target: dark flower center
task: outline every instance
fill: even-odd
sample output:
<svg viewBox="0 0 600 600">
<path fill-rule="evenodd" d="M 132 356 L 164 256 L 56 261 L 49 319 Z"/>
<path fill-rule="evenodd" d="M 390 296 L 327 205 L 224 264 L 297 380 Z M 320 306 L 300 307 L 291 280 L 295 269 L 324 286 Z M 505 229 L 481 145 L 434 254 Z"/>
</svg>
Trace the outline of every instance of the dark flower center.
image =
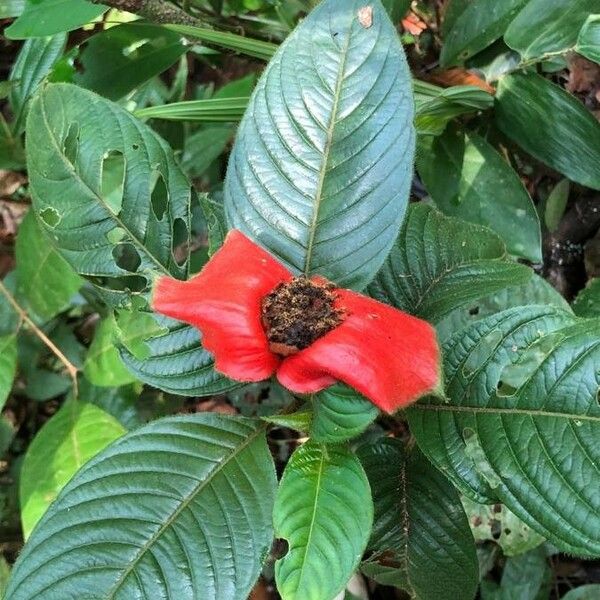
<svg viewBox="0 0 600 600">
<path fill-rule="evenodd" d="M 336 297 L 334 284 L 328 283 L 316 283 L 301 275 L 279 285 L 262 300 L 262 319 L 270 346 L 271 351 L 282 356 L 289 356 L 309 346 L 315 341 L 339 325 L 343 320 L 343 311 L 333 305 Z"/>
</svg>

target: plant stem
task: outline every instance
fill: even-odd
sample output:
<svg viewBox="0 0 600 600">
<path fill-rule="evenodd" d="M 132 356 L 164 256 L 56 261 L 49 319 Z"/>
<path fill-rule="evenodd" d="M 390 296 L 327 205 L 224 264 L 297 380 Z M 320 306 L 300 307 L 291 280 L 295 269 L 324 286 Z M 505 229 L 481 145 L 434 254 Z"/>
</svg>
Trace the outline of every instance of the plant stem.
<svg viewBox="0 0 600 600">
<path fill-rule="evenodd" d="M 23 308 L 19 304 L 1 280 L 0 281 L 0 290 L 5 296 L 18 314 L 20 318 L 30 329 L 48 348 L 59 360 L 63 364 L 69 375 L 72 381 L 74 398 L 78 398 L 78 387 L 77 376 L 78 370 L 76 366 L 72 364 L 64 354 L 31 319 Z"/>
<path fill-rule="evenodd" d="M 177 24 L 207 27 L 207 24 L 192 16 L 174 4 L 165 0 L 92 0 L 93 3 L 102 4 L 124 11 L 130 12 L 138 15 L 152 22 L 160 24 Z"/>
</svg>

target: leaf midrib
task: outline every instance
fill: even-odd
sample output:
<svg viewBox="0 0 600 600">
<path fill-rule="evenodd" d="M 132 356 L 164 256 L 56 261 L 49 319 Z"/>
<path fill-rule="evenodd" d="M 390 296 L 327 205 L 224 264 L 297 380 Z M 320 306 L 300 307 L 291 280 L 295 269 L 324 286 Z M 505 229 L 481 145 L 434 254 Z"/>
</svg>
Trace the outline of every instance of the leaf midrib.
<svg viewBox="0 0 600 600">
<path fill-rule="evenodd" d="M 238 446 L 227 456 L 222 460 L 217 463 L 214 469 L 207 478 L 199 482 L 188 495 L 171 514 L 160 527 L 139 550 L 134 558 L 116 581 L 111 589 L 107 593 L 106 600 L 116 600 L 116 594 L 127 578 L 134 570 L 138 563 L 149 549 L 174 522 L 179 516 L 205 487 L 211 484 L 216 475 L 219 473 L 260 435 L 264 432 L 266 424 L 261 424 L 242 444 Z"/>
<path fill-rule="evenodd" d="M 349 49 L 352 33 L 350 28 L 342 51 L 335 84 L 333 104 L 326 135 L 326 140 L 324 149 L 322 162 L 319 171 L 319 177 L 314 202 L 312 219 L 310 225 L 309 232 L 309 236 L 303 271 L 305 275 L 310 275 L 311 263 L 318 220 L 323 194 L 323 190 L 329 162 L 329 158 L 333 141 L 334 132 L 337 121 L 337 116 L 347 57 Z"/>
<path fill-rule="evenodd" d="M 93 190 L 82 179 L 72 163 L 64 156 L 54 132 L 50 126 L 47 116 L 43 95 L 39 98 L 41 111 L 44 123 L 57 154 L 62 162 L 72 174 L 73 177 L 86 189 L 90 192 L 105 209 L 114 221 L 126 232 L 137 247 L 166 275 L 170 275 L 167 269 L 132 232 L 129 228 L 117 215 L 112 212 L 103 198 Z"/>
</svg>

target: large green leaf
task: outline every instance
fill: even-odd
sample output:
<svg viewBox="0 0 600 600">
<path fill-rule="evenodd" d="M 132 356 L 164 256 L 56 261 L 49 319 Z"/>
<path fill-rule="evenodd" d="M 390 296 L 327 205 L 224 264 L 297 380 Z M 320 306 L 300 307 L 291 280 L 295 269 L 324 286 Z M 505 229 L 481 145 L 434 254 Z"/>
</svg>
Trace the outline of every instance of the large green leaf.
<svg viewBox="0 0 600 600">
<path fill-rule="evenodd" d="M 245 600 L 260 572 L 262 562 L 272 542 L 271 516 L 276 484 L 274 465 L 266 444 L 263 425 L 251 420 L 206 413 L 161 419 L 124 436 L 85 465 L 64 489 L 34 530 L 15 566 L 7 596 L 14 600 L 30 600 L 34 598 L 101 598 L 113 600 L 131 600 L 135 598 L 194 600 L 200 597 L 204 600 Z"/>
<path fill-rule="evenodd" d="M 148 289 L 150 280 L 157 272 L 185 279 L 188 261 L 177 262 L 174 248 L 189 241 L 191 188 L 167 144 L 148 127 L 116 105 L 87 90 L 68 84 L 51 84 L 33 100 L 27 125 L 27 150 L 30 181 L 35 209 L 54 238 L 61 253 L 76 270 L 97 285 L 113 304 L 130 302 L 131 291 L 142 292 Z"/>
<path fill-rule="evenodd" d="M 14 118 L 12 127 L 15 134 L 21 133 L 25 126 L 25 119 L 29 100 L 45 77 L 50 73 L 53 66 L 63 53 L 68 37 L 63 33 L 54 36 L 30 39 L 24 43 L 14 63 L 10 73 L 10 80 L 16 84 L 11 90 L 9 99 Z"/>
<path fill-rule="evenodd" d="M 25 538 L 29 537 L 31 531 L 64 486 L 83 465 L 126 431 L 118 421 L 95 405 L 76 400 L 68 400 L 63 406 L 41 429 L 28 448 L 21 472 L 20 489 L 21 519 Z"/>
<path fill-rule="evenodd" d="M 16 17 L 20 15 L 24 11 L 25 5 L 25 0 L 0 0 L 0 18 L 5 18 Z"/>
<path fill-rule="evenodd" d="M 441 66 L 448 66 L 461 63 L 485 48 L 504 34 L 507 27 L 514 17 L 528 0 L 480 0 L 472 2 L 467 6 L 465 1 L 458 2 L 454 0 L 453 4 L 461 5 L 455 15 L 451 15 L 452 21 L 452 27 L 447 29 L 440 57 Z"/>
<path fill-rule="evenodd" d="M 539 220 L 534 205 L 518 175 L 497 151 L 483 138 L 473 133 L 460 131 L 450 127 L 442 136 L 424 139 L 417 155 L 417 168 L 427 190 L 439 208 L 447 214 L 492 228 L 503 238 L 510 253 L 537 262 L 541 262 L 541 237 Z"/>
<path fill-rule="evenodd" d="M 26 300 L 29 307 L 40 317 L 47 320 L 53 317 L 67 307 L 70 300 L 82 285 L 82 279 L 74 272 L 72 268 L 57 251 L 46 233 L 41 229 L 33 212 L 29 212 L 21 223 L 16 243 L 16 250 L 18 291 Z"/>
<path fill-rule="evenodd" d="M 531 277 L 531 269 L 506 260 L 506 249 L 500 238 L 489 229 L 443 215 L 429 206 L 417 203 L 409 209 L 408 216 L 395 245 L 382 268 L 368 288 L 369 294 L 382 302 L 432 321 L 438 321 L 452 311 L 483 296 L 526 281 Z"/>
<path fill-rule="evenodd" d="M 379 413 L 377 407 L 357 392 L 347 386 L 338 383 L 318 393 L 313 396 L 313 417 L 310 432 L 311 439 L 324 443 L 340 443 L 355 437 L 364 431 L 375 419 Z"/>
<path fill-rule="evenodd" d="M 117 387 L 133 382 L 135 378 L 124 365 L 118 351 L 117 344 L 117 329 L 114 317 L 111 313 L 97 325 L 94 337 L 87 353 L 84 365 L 84 372 L 87 379 L 94 385 L 104 387 Z"/>
<path fill-rule="evenodd" d="M 598 446 L 595 442 L 600 432 L 600 407 L 596 399 L 600 380 L 600 320 L 577 321 L 571 314 L 549 307 L 533 306 L 511 309 L 475 323 L 449 340 L 444 347 L 444 357 L 447 401 L 429 398 L 409 409 L 410 426 L 422 450 L 469 497 L 482 502 L 501 501 L 526 523 L 563 550 L 582 555 L 600 555 L 600 506 L 596 491 L 600 483 Z"/>
<path fill-rule="evenodd" d="M 17 336 L 15 332 L 14 334 L 0 335 L 0 411 L 1 411 L 11 391 L 17 368 Z"/>
<path fill-rule="evenodd" d="M 576 314 L 583 317 L 600 317 L 600 277 L 591 280 L 586 287 L 577 296 L 573 304 L 573 309 Z"/>
<path fill-rule="evenodd" d="M 106 6 L 91 3 L 85 0 L 25 0 L 25 6 L 24 10 L 17 20 L 3 32 L 10 39 L 21 39 L 47 36 L 62 32 L 70 31 L 90 22 L 100 16 L 107 10 Z"/>
<path fill-rule="evenodd" d="M 76 73 L 75 82 L 112 100 L 117 100 L 146 81 L 170 67 L 186 50 L 179 35 L 163 27 L 146 24 L 131 23 L 110 28 L 90 38 L 86 43 L 80 55 L 81 70 Z"/>
<path fill-rule="evenodd" d="M 359 448 L 358 454 L 366 471 L 373 493 L 375 512 L 374 528 L 368 545 L 369 559 L 361 565 L 363 572 L 381 583 L 402 588 L 417 600 L 469 600 L 474 598 L 478 582 L 478 566 L 473 537 L 457 492 L 447 479 L 435 469 L 417 448 L 407 453 L 400 441 L 392 438 L 381 438 Z"/>
<path fill-rule="evenodd" d="M 594 15 L 590 15 L 583 26 L 579 34 L 576 47 L 576 51 L 590 60 L 600 63 L 600 14 L 596 14 Z"/>
<path fill-rule="evenodd" d="M 225 207 L 229 224 L 244 231 L 286 262 L 296 273 L 319 273 L 344 286 L 362 288 L 373 276 L 393 244 L 404 214 L 412 175 L 414 135 L 410 75 L 395 28 L 379 2 L 373 4 L 372 26 L 362 25 L 357 13 L 365 6 L 363 0 L 323 0 L 281 46 L 259 82 L 238 131 L 225 182 Z"/>
<path fill-rule="evenodd" d="M 288 553 L 274 565 L 278 591 L 284 600 L 331 600 L 343 589 L 358 565 L 369 537 L 373 518 L 373 508 L 369 483 L 360 462 L 351 451 L 342 446 L 324 446 L 308 441 L 294 452 L 285 469 L 277 495 L 273 516 L 276 536 L 287 540 L 289 547 Z"/>
<path fill-rule="evenodd" d="M 547 53 L 565 52 L 575 46 L 579 32 L 590 13 L 599 8 L 598 0 L 529 0 L 507 29 L 504 38 L 507 45 L 519 52 L 523 60 L 529 60 L 540 57 Z"/>
<path fill-rule="evenodd" d="M 497 101 L 495 115 L 497 124 L 505 134 L 530 154 L 572 180 L 595 189 L 600 189 L 600 124 L 588 110 L 576 99 L 563 89 L 537 74 L 516 73 L 503 77 L 500 81 L 496 97 Z"/>
<path fill-rule="evenodd" d="M 239 387 L 241 384 L 230 380 L 215 371 L 212 355 L 201 347 L 201 334 L 196 328 L 158 314 L 148 313 L 132 314 L 132 318 L 128 322 L 125 332 L 121 334 L 121 341 L 131 341 L 136 334 L 140 337 L 139 341 L 143 350 L 139 353 L 129 344 L 120 346 L 120 356 L 130 372 L 143 382 L 173 394 L 188 396 L 203 396 L 217 394 Z M 150 322 L 150 327 L 142 327 L 143 321 Z M 121 318 L 119 325 L 123 323 Z"/>
</svg>

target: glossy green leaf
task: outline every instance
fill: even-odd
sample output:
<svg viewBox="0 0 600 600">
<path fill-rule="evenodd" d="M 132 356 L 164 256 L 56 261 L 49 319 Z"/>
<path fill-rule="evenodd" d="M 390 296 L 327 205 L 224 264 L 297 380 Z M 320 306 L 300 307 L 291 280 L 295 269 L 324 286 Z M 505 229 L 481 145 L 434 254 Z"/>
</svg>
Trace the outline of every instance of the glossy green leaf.
<svg viewBox="0 0 600 600">
<path fill-rule="evenodd" d="M 88 351 L 84 365 L 84 373 L 86 377 L 92 384 L 102 387 L 118 387 L 133 382 L 135 378 L 124 365 L 117 348 L 117 329 L 114 317 L 111 313 L 97 325 L 94 337 Z"/>
<path fill-rule="evenodd" d="M 309 436 L 315 441 L 325 443 L 340 443 L 360 435 L 377 417 L 380 411 L 371 402 L 349 387 L 338 383 L 318 393 L 313 396 L 313 418 Z"/>
<path fill-rule="evenodd" d="M 511 511 L 507 507 L 497 503 L 493 505 L 485 505 L 473 502 L 468 498 L 463 496 L 461 500 L 467 514 L 473 535 L 476 542 L 495 542 L 500 546 L 505 556 L 513 556 L 522 554 L 541 545 L 546 540 L 523 522 Z"/>
<path fill-rule="evenodd" d="M 595 62 L 600 63 L 600 14 L 595 14 L 588 17 L 579 34 L 576 46 L 576 52 Z"/>
<path fill-rule="evenodd" d="M 580 31 L 588 16 L 600 7 L 597 0 L 529 0 L 509 26 L 504 37 L 506 44 L 521 54 L 522 59 L 529 60 L 541 57 L 547 53 L 565 52 L 575 46 Z"/>
<path fill-rule="evenodd" d="M 194 39 L 198 39 L 209 44 L 239 52 L 243 54 L 265 60 L 269 60 L 275 53 L 277 49 L 277 45 L 272 43 L 254 39 L 251 37 L 199 27 L 187 25 L 170 24 L 165 27 L 180 34 Z"/>
<path fill-rule="evenodd" d="M 500 2 L 496 0 L 479 0 L 475 2 L 471 2 L 467 7 L 465 2 L 461 2 L 460 13 L 453 21 L 452 26 L 446 33 L 440 57 L 440 64 L 445 67 L 461 63 L 485 48 L 503 35 L 508 25 L 528 0 L 504 0 Z"/>
<path fill-rule="evenodd" d="M 588 110 L 576 99 L 563 89 L 539 75 L 515 73 L 501 78 L 498 88 L 495 116 L 499 128 L 510 138 L 534 157 L 566 176 L 570 180 L 595 189 L 600 189 L 600 124 Z"/>
<path fill-rule="evenodd" d="M 359 448 L 358 454 L 365 469 L 373 492 L 375 519 L 372 535 L 368 545 L 369 559 L 361 565 L 362 571 L 380 583 L 402 588 L 413 598 L 420 600 L 470 600 L 474 597 L 478 582 L 478 565 L 473 538 L 457 492 L 446 478 L 433 467 L 417 448 L 407 453 L 399 439 L 381 438 Z"/>
<path fill-rule="evenodd" d="M 164 27 L 146 24 L 129 23 L 107 29 L 89 38 L 80 54 L 81 69 L 75 75 L 75 83 L 98 93 L 112 100 L 117 100 L 153 77 L 163 72 L 177 61 L 186 51 L 180 36 Z"/>
<path fill-rule="evenodd" d="M 360 0 L 340 3 L 336 0 L 323 0 L 287 39 L 261 77 L 238 131 L 225 182 L 225 210 L 230 225 L 242 230 L 278 256 L 296 272 L 320 274 L 345 287 L 361 288 L 372 278 L 392 246 L 404 215 L 411 181 L 414 134 L 410 75 L 396 31 L 380 3 L 373 5 L 373 22 L 371 27 L 362 26 L 357 16 L 364 3 Z"/>
<path fill-rule="evenodd" d="M 373 508 L 369 483 L 360 462 L 351 451 L 341 446 L 324 446 L 308 441 L 294 452 L 285 469 L 276 498 L 273 516 L 276 537 L 287 540 L 289 547 L 287 554 L 275 563 L 275 574 L 278 590 L 284 600 L 317 600 L 332 599 L 343 589 L 357 567 L 369 537 L 373 518 Z"/>
<path fill-rule="evenodd" d="M 444 38 L 446 37 L 448 33 L 453 27 L 457 20 L 473 1 L 474 0 L 448 0 L 444 7 L 441 31 Z"/>
<path fill-rule="evenodd" d="M 241 385 L 226 378 L 214 370 L 214 362 L 212 356 L 202 348 L 200 332 L 196 328 L 154 313 L 143 313 L 137 317 L 133 316 L 127 330 L 133 333 L 142 331 L 139 342 L 146 351 L 142 354 L 136 353 L 135 348 L 120 346 L 120 353 L 122 360 L 131 373 L 143 382 L 170 393 L 186 396 L 206 396 L 221 393 L 235 388 Z M 154 320 L 155 327 L 146 333 L 140 327 L 140 318 Z M 127 333 L 124 337 L 132 342 L 132 337 Z"/>
<path fill-rule="evenodd" d="M 16 243 L 16 250 L 18 291 L 19 295 L 25 298 L 29 307 L 40 317 L 47 320 L 53 317 L 68 306 L 70 301 L 82 285 L 82 280 L 59 253 L 46 233 L 40 226 L 33 212 L 29 212 L 21 223 Z"/>
<path fill-rule="evenodd" d="M 29 101 L 42 81 L 46 78 L 64 51 L 67 39 L 66 34 L 62 33 L 50 37 L 36 38 L 28 40 L 24 43 L 12 67 L 9 79 L 17 84 L 12 87 L 9 97 L 10 106 L 13 113 L 13 120 L 12 129 L 15 134 L 19 134 L 25 129 L 25 119 Z"/>
<path fill-rule="evenodd" d="M 395 245 L 382 268 L 368 288 L 369 294 L 376 299 L 431 321 L 436 322 L 452 311 L 483 296 L 527 281 L 531 276 L 531 269 L 507 260 L 505 246 L 497 235 L 489 229 L 444 215 L 426 204 L 417 204 L 410 207 L 407 218 Z"/>
<path fill-rule="evenodd" d="M 444 213 L 492 228 L 503 238 L 510 253 L 535 262 L 541 262 L 541 236 L 538 216 L 530 197 L 518 175 L 499 153 L 483 138 L 474 133 L 460 131 L 450 127 L 441 137 L 423 139 L 417 154 L 417 168 L 427 190 L 437 205 Z"/>
<path fill-rule="evenodd" d="M 429 398 L 409 409 L 409 422 L 421 449 L 468 497 L 481 502 L 500 501 L 526 523 L 562 550 L 580 555 L 600 555 L 600 500 L 593 492 L 600 483 L 598 447 L 595 441 L 600 431 L 600 407 L 597 401 L 600 373 L 597 368 L 600 358 L 600 320 L 575 321 L 573 315 L 548 307 L 533 306 L 511 309 L 475 323 L 443 345 L 447 401 Z"/>
<path fill-rule="evenodd" d="M 132 294 L 146 291 L 156 272 L 186 278 L 187 262 L 177 263 L 174 248 L 189 241 L 191 192 L 189 183 L 174 158 L 172 149 L 148 127 L 118 106 L 84 89 L 68 84 L 51 84 L 33 100 L 27 125 L 27 146 L 29 175 L 35 210 L 52 235 L 61 253 L 74 268 L 98 287 L 111 304 L 130 304 Z"/>
<path fill-rule="evenodd" d="M 125 430 L 119 422 L 96 406 L 77 400 L 71 399 L 45 424 L 28 447 L 21 473 L 20 486 L 21 519 L 25 538 L 28 538 L 34 527 L 65 485 L 82 466 L 112 442 L 124 434 Z"/>
<path fill-rule="evenodd" d="M 240 120 L 246 109 L 249 101 L 249 97 L 236 97 L 232 98 L 215 98 L 178 102 L 139 109 L 134 113 L 140 118 L 154 118 L 178 121 L 221 122 L 232 122 Z"/>
<path fill-rule="evenodd" d="M 411 4 L 411 0 L 382 0 L 382 4 L 386 9 L 389 15 L 392 22 L 397 23 L 407 13 L 409 9 Z"/>
<path fill-rule="evenodd" d="M 546 201 L 544 215 L 544 221 L 547 228 L 550 232 L 555 231 L 558 227 L 563 216 L 568 203 L 570 188 L 570 183 L 567 179 L 563 179 L 554 186 Z"/>
<path fill-rule="evenodd" d="M 17 366 L 17 337 L 16 332 L 12 334 L 0 336 L 0 411 L 2 410 L 13 386 L 13 382 L 16 374 Z M 2 303 L 6 300 L 2 297 Z"/>
<path fill-rule="evenodd" d="M 600 584 L 589 584 L 571 590 L 560 599 L 562 600 L 597 600 L 600 596 Z"/>
<path fill-rule="evenodd" d="M 106 6 L 91 3 L 85 0 L 25 0 L 24 10 L 17 20 L 9 27 L 5 29 L 5 35 L 10 39 L 21 39 L 47 36 L 62 32 L 71 31 L 94 20 L 107 10 Z"/>
<path fill-rule="evenodd" d="M 34 530 L 14 568 L 8 594 L 11 599 L 100 597 L 121 600 L 136 598 L 195 600 L 200 592 L 202 600 L 245 600 L 260 573 L 261 564 L 272 543 L 271 515 L 276 484 L 275 471 L 261 424 L 251 420 L 212 414 L 198 414 L 161 419 L 124 436 L 84 466 L 64 489 Z"/>
<path fill-rule="evenodd" d="M 594 278 L 588 282 L 587 286 L 578 294 L 573 304 L 573 310 L 578 316 L 591 318 L 600 317 L 600 278 Z"/>
<path fill-rule="evenodd" d="M 269 416 L 262 417 L 263 420 L 269 423 L 282 427 L 293 429 L 293 430 L 305 433 L 309 432 L 312 423 L 313 413 L 311 410 L 301 410 L 296 412 L 288 414 L 276 414 Z"/>
</svg>

